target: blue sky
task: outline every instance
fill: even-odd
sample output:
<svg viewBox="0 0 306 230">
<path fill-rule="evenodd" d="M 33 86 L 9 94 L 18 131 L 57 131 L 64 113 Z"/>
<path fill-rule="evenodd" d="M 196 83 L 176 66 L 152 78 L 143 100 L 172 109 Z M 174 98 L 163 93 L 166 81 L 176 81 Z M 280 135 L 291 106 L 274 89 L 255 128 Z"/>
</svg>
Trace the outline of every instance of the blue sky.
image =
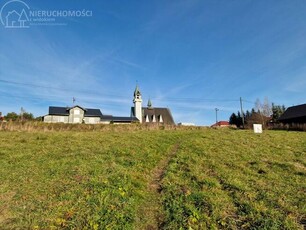
<svg viewBox="0 0 306 230">
<path fill-rule="evenodd" d="M 243 97 L 245 109 L 251 109 L 258 97 L 262 102 L 266 96 L 272 102 L 288 106 L 306 103 L 306 3 L 301 0 L 273 1 L 223 0 L 195 1 L 191 0 L 175 1 L 121 1 L 49 0 L 44 1 L 24 0 L 31 10 L 92 10 L 92 16 L 55 18 L 65 26 L 31 26 L 27 28 L 9 29 L 0 24 L 0 110 L 5 114 L 12 111 L 19 112 L 21 107 L 37 116 L 48 114 L 48 106 L 70 106 L 74 96 L 78 105 L 90 108 L 100 108 L 102 113 L 123 116 L 129 116 L 133 93 L 137 81 L 142 93 L 144 106 L 150 97 L 154 107 L 170 107 L 176 122 L 191 122 L 200 125 L 212 125 L 215 121 L 215 108 L 219 109 L 218 120 L 227 120 L 232 112 L 237 112 L 240 108 L 239 97 Z M 0 8 L 9 1 L 0 0 Z"/>
</svg>

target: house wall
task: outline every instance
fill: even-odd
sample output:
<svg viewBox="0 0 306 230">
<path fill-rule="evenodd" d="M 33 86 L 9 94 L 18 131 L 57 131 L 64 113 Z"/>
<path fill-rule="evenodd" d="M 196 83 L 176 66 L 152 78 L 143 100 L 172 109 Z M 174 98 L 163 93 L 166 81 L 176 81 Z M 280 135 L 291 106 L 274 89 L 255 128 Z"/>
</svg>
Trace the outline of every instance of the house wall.
<svg viewBox="0 0 306 230">
<path fill-rule="evenodd" d="M 101 121 L 100 117 L 84 117 L 84 120 L 85 124 L 96 124 L 100 123 L 100 119 Z"/>
<path fill-rule="evenodd" d="M 100 121 L 100 124 L 110 124 L 112 122 L 110 121 Z"/>
<path fill-rule="evenodd" d="M 132 123 L 128 121 L 127 121 L 114 121 L 113 124 L 119 124 L 126 125 L 124 124 L 128 125 Z"/>
<path fill-rule="evenodd" d="M 45 117 L 44 115 L 44 122 L 49 123 L 68 123 L 68 116 L 51 115 L 46 115 Z"/>
<path fill-rule="evenodd" d="M 69 121 L 67 122 L 72 123 L 82 123 L 84 118 L 84 110 L 78 107 L 73 107 L 75 108 L 70 109 L 69 114 Z"/>
<path fill-rule="evenodd" d="M 287 124 L 306 124 L 306 116 L 302 116 L 304 117 L 290 118 L 292 119 L 281 120 L 282 123 Z"/>
</svg>

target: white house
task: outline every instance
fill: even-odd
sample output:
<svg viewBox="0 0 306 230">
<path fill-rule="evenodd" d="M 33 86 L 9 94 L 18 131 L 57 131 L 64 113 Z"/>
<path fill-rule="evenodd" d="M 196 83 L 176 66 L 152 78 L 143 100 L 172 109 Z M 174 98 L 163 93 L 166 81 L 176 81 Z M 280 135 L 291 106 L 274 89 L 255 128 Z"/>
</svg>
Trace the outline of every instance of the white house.
<svg viewBox="0 0 306 230">
<path fill-rule="evenodd" d="M 87 109 L 77 105 L 76 106 L 70 107 L 58 107 L 50 106 L 49 109 L 49 114 L 43 117 L 44 122 L 51 123 L 72 123 L 76 124 L 78 123 L 95 124 L 100 123 L 102 115 L 101 111 L 98 109 Z"/>
<path fill-rule="evenodd" d="M 131 117 L 117 117 L 110 115 L 103 115 L 99 109 L 92 109 L 84 108 L 77 105 L 72 107 L 58 107 L 50 106 L 48 115 L 43 116 L 43 121 L 47 123 L 65 123 L 78 124 L 82 123 L 89 124 L 100 124 L 121 123 L 127 123 L 138 122 L 137 118 Z"/>
</svg>

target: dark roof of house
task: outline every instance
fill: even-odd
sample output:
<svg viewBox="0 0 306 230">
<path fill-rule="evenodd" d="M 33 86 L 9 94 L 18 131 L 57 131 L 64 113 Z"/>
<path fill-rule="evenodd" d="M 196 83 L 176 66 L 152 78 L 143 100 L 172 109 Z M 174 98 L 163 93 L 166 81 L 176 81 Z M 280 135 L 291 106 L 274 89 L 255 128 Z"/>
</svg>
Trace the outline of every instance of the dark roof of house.
<svg viewBox="0 0 306 230">
<path fill-rule="evenodd" d="M 113 118 L 113 116 L 111 115 L 102 115 L 101 118 L 101 120 L 107 121 L 111 121 Z"/>
<path fill-rule="evenodd" d="M 140 121 L 135 117 L 113 117 L 112 121 L 117 122 L 133 122 Z"/>
<path fill-rule="evenodd" d="M 101 113 L 100 109 L 83 108 L 79 106 L 69 107 L 60 107 L 50 106 L 49 109 L 49 115 L 54 115 L 69 116 L 69 110 L 76 107 L 82 108 L 81 109 L 86 112 L 85 113 L 84 116 L 87 117 L 102 117 L 102 113 Z"/>
<path fill-rule="evenodd" d="M 306 117 L 306 104 L 304 104 L 300 105 L 294 106 L 287 108 L 287 110 L 280 116 L 279 121 L 282 121 L 298 119 L 305 117 Z"/>
<path fill-rule="evenodd" d="M 68 117 L 69 113 L 69 108 L 67 107 L 58 107 L 50 106 L 49 109 L 49 115 L 67 115 Z"/>
<path fill-rule="evenodd" d="M 156 122 L 158 123 L 159 122 L 159 118 L 161 115 L 164 124 L 174 125 L 175 123 L 171 113 L 170 109 L 166 108 L 144 107 L 142 107 L 142 112 L 143 116 L 142 119 L 144 124 L 146 122 L 146 118 L 147 116 L 149 120 L 149 124 L 153 122 L 153 115 L 155 115 Z M 134 107 L 131 107 L 131 112 L 132 116 L 135 116 L 134 111 Z"/>
<path fill-rule="evenodd" d="M 84 116 L 87 117 L 101 117 L 103 116 L 100 110 L 101 109 L 95 109 L 87 108 L 85 111 L 85 112 Z"/>
<path fill-rule="evenodd" d="M 102 121 L 108 121 L 120 123 L 120 122 L 124 123 L 129 122 L 129 123 L 131 122 L 135 122 L 140 121 L 135 117 L 120 117 L 109 115 L 103 115 L 101 118 Z"/>
</svg>

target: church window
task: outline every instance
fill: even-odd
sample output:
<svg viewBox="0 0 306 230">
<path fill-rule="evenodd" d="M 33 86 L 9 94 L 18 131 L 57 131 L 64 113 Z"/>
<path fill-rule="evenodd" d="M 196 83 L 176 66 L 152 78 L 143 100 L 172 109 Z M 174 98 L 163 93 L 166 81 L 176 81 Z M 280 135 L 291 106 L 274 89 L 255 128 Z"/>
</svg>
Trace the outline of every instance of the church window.
<svg viewBox="0 0 306 230">
<path fill-rule="evenodd" d="M 155 115 L 152 115 L 152 122 L 156 122 L 156 118 Z"/>
<path fill-rule="evenodd" d="M 162 115 L 159 115 L 159 122 L 162 123 L 163 123 L 163 119 Z"/>
</svg>

